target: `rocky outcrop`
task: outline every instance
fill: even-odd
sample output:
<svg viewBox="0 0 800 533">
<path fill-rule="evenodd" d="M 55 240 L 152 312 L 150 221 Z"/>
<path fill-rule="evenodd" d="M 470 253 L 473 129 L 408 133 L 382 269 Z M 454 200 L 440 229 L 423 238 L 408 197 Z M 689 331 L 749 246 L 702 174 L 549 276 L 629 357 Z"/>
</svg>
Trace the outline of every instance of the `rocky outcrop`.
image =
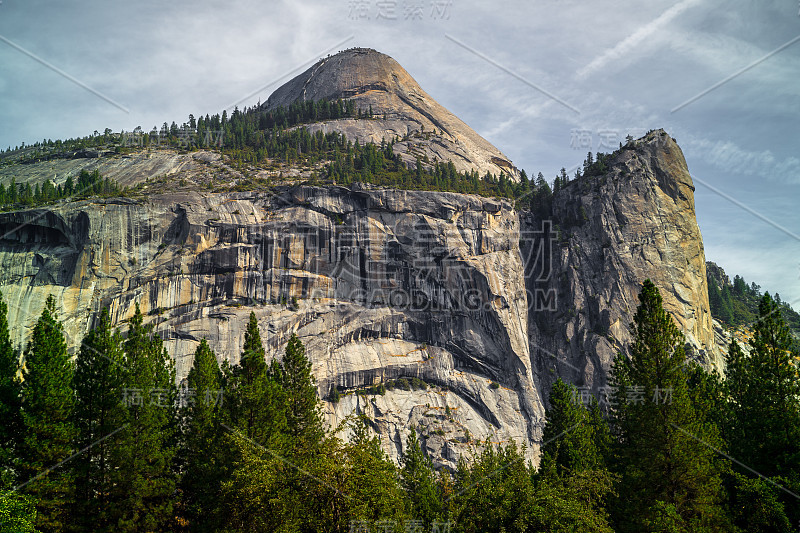
<svg viewBox="0 0 800 533">
<path fill-rule="evenodd" d="M 708 283 L 714 282 L 719 289 L 723 289 L 725 287 L 732 288 L 732 284 L 730 279 L 723 268 L 713 262 L 709 261 L 706 263 L 707 279 Z"/>
<path fill-rule="evenodd" d="M 137 303 L 174 356 L 179 380 L 187 374 L 195 347 L 204 336 L 219 356 L 237 363 L 248 313 L 256 312 L 269 357 L 279 357 L 293 331 L 306 343 L 321 397 L 327 398 L 335 386 L 344 395 L 337 403 L 326 402 L 326 419 L 333 427 L 355 411 L 367 415 L 388 453 L 396 459 L 410 427 L 417 427 L 438 465 L 452 467 L 475 439 L 527 443 L 529 458 L 536 460 L 544 419 L 544 399 L 556 376 L 596 389 L 606 384 L 611 357 L 630 341 L 629 325 L 643 279 L 651 278 L 662 291 L 666 307 L 684 330 L 691 355 L 709 366 L 721 365 L 708 306 L 703 244 L 694 216 L 692 183 L 679 147 L 664 131 L 654 132 L 614 155 L 607 173 L 574 181 L 556 194 L 551 218 L 518 212 L 506 201 L 450 193 L 334 187 L 285 186 L 259 192 L 176 192 L 145 197 L 63 203 L 49 208 L 0 213 L 0 288 L 10 308 L 10 325 L 20 349 L 49 294 L 56 295 L 69 343 L 74 351 L 104 306 L 123 331 Z M 414 382 L 416 387 L 395 386 L 384 394 L 358 392 L 380 384 Z M 176 170 L 175 180 L 193 170 Z"/>
<path fill-rule="evenodd" d="M 266 109 L 289 105 L 296 101 L 311 101 L 345 99 L 355 101 L 357 107 L 365 113 L 372 109 L 373 120 L 344 119 L 325 121 L 308 126 L 311 131 L 339 131 L 351 139 L 379 144 L 384 140 L 401 139 L 393 148 L 408 164 L 416 164 L 417 158 L 443 162 L 452 161 L 458 171 L 477 170 L 482 177 L 487 171 L 498 177 L 501 172 L 515 180 L 519 180 L 519 172 L 504 154 L 428 95 L 407 72 L 391 57 L 371 49 L 354 48 L 323 59 L 276 90 L 264 105 Z"/>
<path fill-rule="evenodd" d="M 631 338 L 630 324 L 638 303 L 638 294 L 645 279 L 650 278 L 662 292 L 665 307 L 685 334 L 687 355 L 708 367 L 721 369 L 723 364 L 709 308 L 703 242 L 695 217 L 692 181 L 680 148 L 666 132 L 658 129 L 616 153 L 609 162 L 609 170 L 601 175 L 587 176 L 571 182 L 555 195 L 552 221 L 544 221 L 530 216 L 523 225 L 523 233 L 546 235 L 551 265 L 537 266 L 533 275 L 528 276 L 529 292 L 537 295 L 535 312 L 528 313 L 532 357 L 537 364 L 536 373 L 544 384 L 561 376 L 576 384 L 598 389 L 607 385 L 608 371 L 616 352 L 624 351 Z M 525 254 L 535 259 L 535 247 Z"/>
</svg>

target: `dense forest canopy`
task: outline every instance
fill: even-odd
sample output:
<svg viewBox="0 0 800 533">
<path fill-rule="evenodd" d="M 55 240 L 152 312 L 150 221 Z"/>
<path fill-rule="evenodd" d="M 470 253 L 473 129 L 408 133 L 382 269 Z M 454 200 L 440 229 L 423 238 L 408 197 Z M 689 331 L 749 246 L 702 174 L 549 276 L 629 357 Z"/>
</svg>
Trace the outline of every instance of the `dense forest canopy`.
<svg viewBox="0 0 800 533">
<path fill-rule="evenodd" d="M 84 337 L 76 359 L 69 356 L 55 298 L 49 297 L 23 355 L 15 351 L 9 339 L 7 305 L 0 300 L 0 532 L 114 532 L 396 531 L 474 533 L 481 531 L 566 532 L 795 532 L 800 516 L 800 400 L 800 388 L 787 328 L 770 295 L 760 298 L 752 355 L 746 357 L 734 342 L 729 347 L 727 380 L 686 360 L 683 335 L 666 312 L 658 289 L 647 279 L 640 294 L 629 355 L 618 354 L 612 368 L 609 400 L 603 408 L 596 400 L 584 401 L 574 386 L 557 379 L 549 394 L 538 468 L 527 461 L 524 446 L 475 441 L 471 457 L 460 457 L 457 468 L 436 470 L 424 451 L 425 427 L 412 428 L 397 465 L 389 459 L 368 418 L 356 415 L 338 429 L 325 426 L 308 355 L 297 336 L 290 337 L 281 360 L 267 360 L 255 314 L 246 322 L 242 353 L 236 366 L 214 353 L 204 339 L 198 344 L 187 379 L 177 385 L 172 359 L 137 307 L 123 334 L 112 326 L 106 309 Z M 391 394 L 390 386 L 343 390 L 335 394 Z M 402 390 L 427 386 L 410 380 L 391 384 Z"/>
</svg>

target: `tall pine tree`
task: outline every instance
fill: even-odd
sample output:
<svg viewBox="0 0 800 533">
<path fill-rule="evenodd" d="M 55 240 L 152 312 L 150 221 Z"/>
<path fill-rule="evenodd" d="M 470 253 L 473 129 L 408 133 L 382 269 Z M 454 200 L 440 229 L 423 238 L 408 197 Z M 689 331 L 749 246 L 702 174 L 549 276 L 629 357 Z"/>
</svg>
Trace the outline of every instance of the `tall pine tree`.
<svg viewBox="0 0 800 533">
<path fill-rule="evenodd" d="M 44 309 L 35 326 L 25 360 L 21 393 L 21 415 L 24 434 L 19 449 L 20 472 L 23 483 L 22 490 L 36 499 L 38 512 L 36 526 L 43 531 L 62 531 L 66 526 L 70 495 L 71 477 L 68 469 L 61 467 L 60 463 L 70 456 L 76 432 L 73 422 L 74 396 L 72 386 L 74 367 L 69 357 L 61 325 L 57 318 L 55 298 L 51 295 L 47 298 Z"/>
<path fill-rule="evenodd" d="M 311 371 L 311 364 L 305 354 L 305 347 L 294 333 L 288 342 L 282 364 L 281 381 L 286 400 L 286 419 L 288 431 L 296 450 L 306 452 L 315 450 L 324 436 L 321 414 L 315 381 Z"/>
<path fill-rule="evenodd" d="M 229 472 L 222 450 L 224 431 L 223 424 L 227 422 L 223 416 L 224 412 L 224 390 L 223 376 L 214 353 L 204 338 L 195 352 L 193 364 L 187 377 L 186 397 L 180 413 L 183 424 L 182 450 L 180 456 L 183 473 L 180 485 L 191 531 L 201 532 L 218 530 L 211 517 L 222 480 Z"/>
<path fill-rule="evenodd" d="M 17 375 L 19 364 L 18 356 L 12 345 L 8 327 L 8 308 L 0 292 L 0 418 L 1 422 L 0 427 L 0 489 L 14 485 L 16 481 L 16 474 L 14 464 L 21 438 L 21 416 L 20 412 L 21 392 L 21 384 Z"/>
<path fill-rule="evenodd" d="M 546 411 L 546 423 L 544 428 L 541 467 L 542 472 L 553 473 L 559 476 L 576 471 L 597 470 L 605 468 L 604 448 L 608 447 L 608 426 L 600 415 L 596 402 L 589 406 L 585 406 L 576 401 L 576 388 L 565 383 L 559 378 L 552 387 L 549 398 L 549 407 Z"/>
<path fill-rule="evenodd" d="M 616 518 L 620 531 L 651 530 L 669 526 L 671 531 L 714 531 L 727 529 L 721 511 L 720 471 L 724 465 L 710 446 L 718 449 L 722 447 L 716 428 L 695 412 L 688 390 L 684 338 L 671 318 L 664 309 L 660 292 L 650 280 L 646 280 L 639 296 L 640 302 L 632 326 L 633 337 L 629 359 L 620 353 L 615 359 L 612 374 L 614 384 L 617 388 L 614 422 L 618 444 L 617 470 L 621 474 L 620 499 L 624 507 L 618 506 Z"/>
<path fill-rule="evenodd" d="M 74 476 L 75 489 L 72 524 L 75 531 L 113 531 L 108 521 L 108 494 L 112 491 L 111 462 L 111 452 L 116 443 L 114 438 L 117 432 L 124 430 L 123 409 L 121 402 L 124 371 L 122 337 L 112 329 L 108 308 L 101 311 L 97 325 L 88 332 L 84 338 L 77 359 L 74 380 L 75 399 L 74 422 L 77 430 L 76 449 L 85 450 L 69 463 Z"/>
<path fill-rule="evenodd" d="M 245 437 L 263 445 L 276 449 L 282 449 L 284 445 L 282 441 L 286 431 L 286 407 L 280 380 L 280 365 L 275 361 L 267 368 L 264 350 L 255 314 L 251 312 L 245 334 L 244 344 L 239 364 L 232 368 L 228 379 L 231 401 L 227 403 L 231 425 L 240 431 Z"/>
<path fill-rule="evenodd" d="M 112 484 L 108 504 L 112 524 L 116 531 L 126 532 L 145 531 L 171 531 L 173 527 L 176 481 L 173 465 L 176 448 L 175 378 L 173 363 L 163 346 L 162 340 L 152 332 L 152 326 L 144 326 L 142 314 L 137 303 L 124 346 L 123 416 L 121 422 L 124 427 L 116 436 L 111 458 Z"/>
<path fill-rule="evenodd" d="M 422 450 L 415 430 L 413 426 L 407 439 L 404 452 L 400 460 L 401 468 L 400 472 L 401 478 L 401 484 L 405 494 L 409 515 L 418 520 L 422 520 L 426 529 L 430 528 L 433 522 L 442 518 L 442 504 L 432 463 Z"/>
<path fill-rule="evenodd" d="M 728 401 L 728 415 L 725 433 L 735 458 L 762 475 L 773 478 L 780 486 L 787 487 L 794 492 L 800 491 L 800 385 L 794 360 L 799 354 L 793 352 L 792 337 L 776 303 L 768 293 L 763 296 L 759 306 L 759 318 L 754 327 L 754 334 L 750 356 L 745 355 L 736 342 L 732 342 L 727 357 L 727 377 L 725 384 Z M 752 472 L 735 467 L 740 473 L 734 491 L 738 499 L 755 506 L 743 510 L 737 517 L 741 524 L 742 517 L 761 513 L 757 498 L 741 496 L 760 489 L 767 497 L 773 489 L 755 480 L 747 481 Z M 793 523 L 800 519 L 800 502 L 782 491 L 776 495 L 785 502 L 787 514 Z"/>
</svg>

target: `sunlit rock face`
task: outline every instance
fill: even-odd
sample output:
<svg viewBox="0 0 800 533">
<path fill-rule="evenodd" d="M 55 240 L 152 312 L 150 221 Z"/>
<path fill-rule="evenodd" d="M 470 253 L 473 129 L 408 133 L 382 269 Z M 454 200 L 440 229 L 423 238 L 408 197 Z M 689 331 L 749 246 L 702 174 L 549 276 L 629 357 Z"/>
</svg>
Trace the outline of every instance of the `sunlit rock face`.
<svg viewBox="0 0 800 533">
<path fill-rule="evenodd" d="M 596 390 L 608 384 L 608 372 L 613 358 L 631 339 L 630 324 L 638 304 L 638 294 L 645 279 L 651 279 L 660 290 L 666 308 L 686 336 L 686 355 L 710 368 L 722 369 L 723 362 L 709 308 L 703 242 L 695 217 L 693 184 L 680 148 L 663 130 L 657 130 L 619 151 L 611 160 L 607 172 L 573 181 L 555 196 L 553 217 L 549 224 L 549 270 L 527 276 L 529 290 L 550 296 L 551 300 L 540 298 L 543 302 L 558 301 L 554 311 L 545 310 L 529 314 L 529 331 L 535 378 L 542 384 L 550 383 L 558 376 Z M 523 233 L 540 231 L 542 221 L 527 216 L 522 224 Z"/>
<path fill-rule="evenodd" d="M 291 334 L 296 332 L 307 347 L 329 425 L 335 427 L 353 413 L 366 415 L 388 453 L 396 460 L 410 428 L 417 427 L 437 465 L 450 467 L 479 440 L 524 444 L 531 459 L 537 459 L 547 393 L 556 376 L 596 391 L 607 384 L 611 358 L 631 341 L 629 327 L 643 280 L 650 277 L 661 290 L 666 307 L 685 334 L 690 355 L 710 367 L 722 367 L 708 305 L 703 244 L 694 216 L 693 186 L 679 147 L 663 131 L 654 132 L 615 155 L 606 174 L 575 180 L 555 196 L 552 216 L 545 220 L 514 210 L 509 202 L 459 194 L 338 187 L 286 186 L 266 192 L 234 193 L 186 192 L 154 195 L 147 198 L 73 202 L 42 209 L 0 213 L 0 288 L 10 308 L 10 323 L 15 342 L 22 349 L 48 294 L 55 295 L 71 349 L 76 349 L 104 306 L 124 333 L 137 303 L 174 357 L 179 381 L 187 375 L 197 343 L 206 337 L 220 360 L 238 361 L 248 314 L 256 312 L 269 357 L 280 357 Z M 327 401 L 334 386 L 342 393 L 338 402 Z M 380 395 L 378 385 L 397 385 Z"/>
<path fill-rule="evenodd" d="M 362 120 L 352 118 L 323 121 L 308 127 L 312 131 L 339 131 L 352 140 L 380 144 L 382 140 L 391 141 L 396 137 L 401 140 L 393 148 L 408 164 L 415 165 L 418 158 L 442 162 L 452 161 L 458 171 L 477 170 L 482 177 L 488 172 L 498 176 L 501 172 L 515 180 L 519 180 L 519 172 L 505 155 L 426 93 L 402 66 L 389 56 L 371 49 L 354 48 L 323 59 L 275 91 L 264 105 L 266 109 L 289 105 L 294 102 L 345 99 L 354 101 L 358 109 L 367 114 L 372 109 L 372 119 Z"/>
<path fill-rule="evenodd" d="M 527 309 L 518 215 L 507 202 L 446 193 L 295 187 L 268 193 L 199 194 L 188 193 L 153 196 L 144 201 L 120 200 L 72 203 L 48 209 L 1 214 L 0 220 L 5 236 L 0 245 L 2 290 L 11 310 L 11 323 L 18 344 L 24 341 L 48 294 L 55 294 L 71 347 L 76 347 L 101 308 L 108 305 L 113 321 L 123 327 L 138 304 L 174 356 L 179 380 L 188 373 L 196 344 L 205 337 L 219 356 L 237 362 L 247 315 L 256 312 L 270 357 L 280 356 L 291 333 L 296 332 L 307 346 L 322 397 L 335 385 L 347 395 L 337 404 L 327 404 L 329 422 L 336 423 L 355 409 L 370 416 L 376 430 L 387 437 L 386 447 L 395 457 L 412 421 L 428 429 L 426 442 L 450 467 L 472 438 L 534 442 L 544 415 L 540 392 L 532 376 L 527 331 Z M 389 390 L 384 396 L 366 397 L 345 393 L 401 378 L 428 384 L 426 390 Z"/>
</svg>

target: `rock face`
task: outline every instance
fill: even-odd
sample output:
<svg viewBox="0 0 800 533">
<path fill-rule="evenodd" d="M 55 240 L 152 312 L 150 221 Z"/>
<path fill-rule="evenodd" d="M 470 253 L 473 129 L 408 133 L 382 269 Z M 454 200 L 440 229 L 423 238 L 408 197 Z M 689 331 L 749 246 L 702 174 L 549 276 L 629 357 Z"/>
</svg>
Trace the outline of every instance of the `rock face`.
<svg viewBox="0 0 800 533">
<path fill-rule="evenodd" d="M 545 236 L 552 264 L 541 267 L 527 276 L 529 291 L 535 295 L 535 311 L 528 314 L 532 357 L 537 363 L 536 372 L 543 383 L 549 384 L 558 376 L 596 391 L 607 384 L 608 370 L 615 354 L 624 350 L 631 337 L 629 327 L 638 304 L 638 294 L 645 279 L 650 278 L 661 291 L 665 307 L 685 334 L 687 355 L 708 367 L 723 369 L 723 359 L 715 339 L 715 330 L 709 308 L 703 242 L 695 217 L 692 181 L 680 148 L 663 130 L 656 130 L 614 155 L 605 174 L 577 179 L 555 195 L 552 222 L 530 217 L 523 223 L 523 233 Z M 523 247 L 523 253 L 533 257 L 537 249 Z"/>
<path fill-rule="evenodd" d="M 131 316 L 137 303 L 156 327 L 175 359 L 179 379 L 187 375 L 196 344 L 205 336 L 218 354 L 237 362 L 248 312 L 256 311 L 270 356 L 280 356 L 291 333 L 296 331 L 312 355 L 321 397 L 335 386 L 346 392 L 401 378 L 422 380 L 431 386 L 427 391 L 394 391 L 372 398 L 349 394 L 337 405 L 328 405 L 332 424 L 357 409 L 370 415 L 393 457 L 404 440 L 409 420 L 429 429 L 426 442 L 449 466 L 466 447 L 467 436 L 528 441 L 537 435 L 529 422 L 542 422 L 542 400 L 532 377 L 526 330 L 527 306 L 519 247 L 519 219 L 509 204 L 456 194 L 297 187 L 266 193 L 208 194 L 185 193 L 150 197 L 147 202 L 119 201 L 73 203 L 50 209 L 0 214 L 2 287 L 18 342 L 26 338 L 47 294 L 56 294 L 71 346 L 77 346 L 99 309 L 108 305 L 114 322 L 120 324 Z"/>
<path fill-rule="evenodd" d="M 711 366 L 721 365 L 708 307 L 703 244 L 694 216 L 693 186 L 679 147 L 662 131 L 656 131 L 613 156 L 608 173 L 575 181 L 555 195 L 552 219 L 516 212 L 508 202 L 448 193 L 332 187 L 285 186 L 262 192 L 225 193 L 187 192 L 153 195 L 142 200 L 118 199 L 64 203 L 49 208 L 0 213 L 0 288 L 10 308 L 10 327 L 21 349 L 49 294 L 56 295 L 70 346 L 75 350 L 104 305 L 124 332 L 137 303 L 165 340 L 181 380 L 188 372 L 197 343 L 205 336 L 220 358 L 238 361 L 248 314 L 256 312 L 269 357 L 280 357 L 293 331 L 306 343 L 321 397 L 326 399 L 335 385 L 344 395 L 338 403 L 326 402 L 326 418 L 334 426 L 354 412 L 366 413 L 390 456 L 397 458 L 411 425 L 419 428 L 424 445 L 440 465 L 451 467 L 476 439 L 524 443 L 535 461 L 544 421 L 544 399 L 556 376 L 596 390 L 606 384 L 611 357 L 631 339 L 628 329 L 643 279 L 651 278 L 662 291 L 667 308 L 685 332 L 692 356 Z M 365 388 L 399 380 L 413 381 L 418 387 L 396 387 L 382 394 L 356 394 Z"/>
<path fill-rule="evenodd" d="M 264 105 L 268 109 L 288 105 L 296 101 L 309 101 L 346 99 L 355 101 L 357 107 L 365 113 L 372 109 L 374 120 L 345 119 L 324 121 L 310 126 L 311 131 L 339 131 L 351 139 L 379 144 L 383 139 L 392 140 L 395 136 L 403 140 L 395 144 L 394 149 L 408 164 L 415 164 L 417 156 L 440 162 L 452 161 L 458 171 L 477 170 L 482 177 L 487 171 L 497 176 L 502 172 L 515 180 L 519 180 L 519 172 L 504 154 L 424 92 L 414 79 L 391 57 L 370 49 L 354 48 L 321 60 L 313 66 L 276 90 Z"/>
<path fill-rule="evenodd" d="M 729 277 L 726 273 L 724 269 L 713 262 L 709 261 L 706 263 L 707 275 L 707 280 L 709 283 L 714 282 L 719 289 L 723 289 L 725 287 L 732 288 L 733 286 Z"/>
</svg>

